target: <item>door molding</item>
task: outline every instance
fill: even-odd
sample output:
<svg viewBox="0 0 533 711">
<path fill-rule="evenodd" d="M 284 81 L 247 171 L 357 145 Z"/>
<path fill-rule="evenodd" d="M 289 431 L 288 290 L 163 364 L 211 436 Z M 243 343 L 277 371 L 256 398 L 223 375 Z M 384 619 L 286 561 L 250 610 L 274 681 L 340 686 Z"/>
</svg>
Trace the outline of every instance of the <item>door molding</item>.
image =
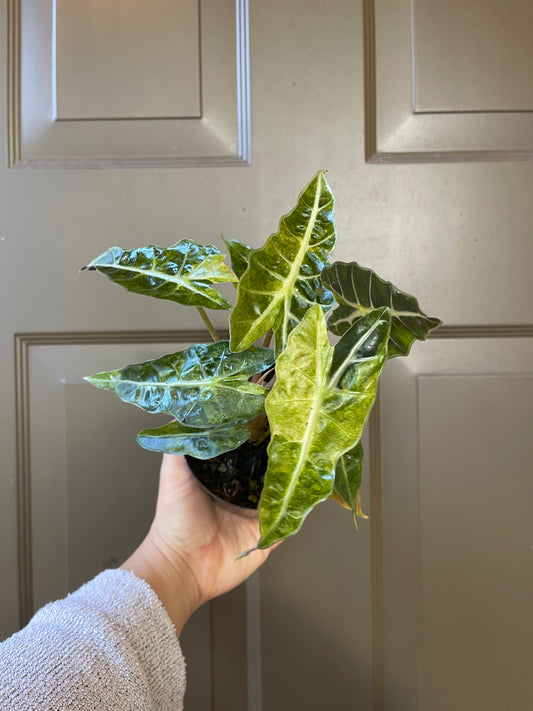
<svg viewBox="0 0 533 711">
<path fill-rule="evenodd" d="M 531 141 L 532 111 L 497 106 L 481 110 L 473 110 L 460 102 L 457 109 L 436 109 L 432 111 L 418 111 L 415 105 L 415 76 L 417 52 L 415 30 L 415 0 L 363 0 L 365 157 L 366 162 L 376 164 L 435 163 L 497 161 L 523 161 L 533 159 L 533 145 Z"/>
<path fill-rule="evenodd" d="M 30 421 L 30 382 L 29 365 L 32 348 L 46 346 L 147 344 L 168 343 L 182 343 L 201 342 L 209 339 L 208 331 L 198 330 L 162 330 L 156 331 L 90 332 L 40 333 L 20 333 L 14 335 L 15 373 L 16 459 L 17 533 L 18 584 L 19 592 L 19 622 L 21 627 L 26 625 L 34 614 L 32 536 L 31 465 L 30 446 L 31 442 Z M 226 338 L 229 334 L 221 333 L 221 338 Z"/>
<path fill-rule="evenodd" d="M 218 0 L 198 0 L 198 26 L 190 30 L 198 32 L 199 60 L 198 92 L 200 96 L 201 116 L 180 116 L 138 117 L 125 115 L 123 119 L 95 119 L 90 117 L 62 120 L 55 116 L 55 58 L 57 0 L 7 0 L 7 166 L 16 169 L 46 169 L 184 167 L 247 166 L 251 161 L 251 122 L 249 24 L 249 0 L 225 0 L 227 7 Z M 225 29 L 220 33 L 216 27 L 222 19 Z M 41 73 L 50 80 L 42 82 Z M 227 11 L 233 9 L 233 19 Z"/>
</svg>

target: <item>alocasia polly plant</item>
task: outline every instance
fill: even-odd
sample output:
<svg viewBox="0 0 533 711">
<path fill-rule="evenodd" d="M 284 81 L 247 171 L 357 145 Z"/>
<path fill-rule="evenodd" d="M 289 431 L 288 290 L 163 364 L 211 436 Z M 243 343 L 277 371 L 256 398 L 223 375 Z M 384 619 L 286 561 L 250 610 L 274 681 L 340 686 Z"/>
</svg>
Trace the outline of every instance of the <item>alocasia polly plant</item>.
<svg viewBox="0 0 533 711">
<path fill-rule="evenodd" d="M 336 498 L 353 511 L 354 516 L 361 515 L 359 496 L 363 459 L 362 432 L 376 397 L 379 377 L 387 358 L 407 355 L 415 339 L 422 340 L 441 322 L 422 313 L 416 299 L 354 262 L 329 264 L 329 256 L 336 242 L 333 195 L 322 171 L 317 173 L 303 190 L 294 209 L 282 218 L 278 229 L 259 250 L 233 240 L 226 241 L 232 268 L 224 264 L 225 255 L 213 246 L 202 246 L 186 238 L 166 249 L 152 245 L 131 250 L 112 247 L 94 260 L 86 268 L 96 269 L 127 290 L 196 307 L 214 340 L 149 361 L 86 377 L 96 387 L 112 390 L 123 400 L 152 413 L 165 413 L 174 418 L 164 426 L 139 432 L 140 445 L 154 451 L 181 454 L 212 462 L 248 447 L 247 452 L 268 442 L 267 463 L 262 489 L 249 497 L 257 505 L 261 533 L 258 548 L 266 548 L 298 531 L 310 510 L 329 497 Z M 205 309 L 230 309 L 230 340 L 219 340 Z M 226 281 L 237 285 L 237 297 L 234 307 L 213 286 Z M 340 338 L 332 345 L 327 330 Z"/>
</svg>

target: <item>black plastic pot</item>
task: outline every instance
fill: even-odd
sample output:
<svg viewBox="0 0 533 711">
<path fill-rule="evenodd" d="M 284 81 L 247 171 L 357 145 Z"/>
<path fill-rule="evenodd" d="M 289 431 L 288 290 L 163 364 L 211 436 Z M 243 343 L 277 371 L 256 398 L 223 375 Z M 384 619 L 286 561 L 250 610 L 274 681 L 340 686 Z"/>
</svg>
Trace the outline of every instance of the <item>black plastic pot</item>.
<svg viewBox="0 0 533 711">
<path fill-rule="evenodd" d="M 195 476 L 205 489 L 219 500 L 243 509 L 249 510 L 252 514 L 257 508 L 262 489 L 268 461 L 267 448 L 269 441 L 268 437 L 259 444 L 253 444 L 247 441 L 236 449 L 222 454 L 212 459 L 202 460 L 186 455 L 187 463 Z"/>
</svg>

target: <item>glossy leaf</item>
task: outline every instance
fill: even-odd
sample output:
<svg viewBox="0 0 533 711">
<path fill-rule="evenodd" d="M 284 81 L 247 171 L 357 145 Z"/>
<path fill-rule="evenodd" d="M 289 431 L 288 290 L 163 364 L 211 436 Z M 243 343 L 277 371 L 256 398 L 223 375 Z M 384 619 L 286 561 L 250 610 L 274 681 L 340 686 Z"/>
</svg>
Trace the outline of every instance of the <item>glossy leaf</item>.
<svg viewBox="0 0 533 711">
<path fill-rule="evenodd" d="M 237 277 L 224 262 L 225 255 L 213 246 L 201 246 L 190 240 L 182 240 L 167 248 L 161 248 L 155 245 L 128 250 L 117 247 L 112 247 L 91 262 L 86 268 L 90 270 L 95 269 L 104 274 L 111 280 L 129 291 L 172 301 L 186 305 L 215 309 L 230 309 L 231 305 L 211 284 L 223 282 L 237 282 Z"/>
<path fill-rule="evenodd" d="M 334 490 L 352 511 L 356 523 L 356 516 L 361 516 L 359 494 L 361 484 L 364 455 L 362 444 L 358 442 L 355 447 L 342 455 L 338 460 L 335 471 Z"/>
<path fill-rule="evenodd" d="M 137 437 L 137 441 L 143 448 L 154 451 L 172 454 L 187 454 L 200 459 L 209 459 L 236 448 L 246 441 L 250 433 L 248 429 L 241 424 L 230 423 L 226 425 L 215 427 L 193 428 L 174 421 L 161 427 L 142 430 Z"/>
<path fill-rule="evenodd" d="M 259 508 L 261 536 L 258 546 L 263 549 L 297 532 L 311 509 L 331 494 L 334 486 L 335 470 L 339 458 L 357 444 L 375 398 L 378 379 L 387 355 L 386 351 L 390 328 L 390 315 L 387 308 L 370 313 L 348 330 L 334 349 L 329 343 L 324 315 L 319 305 L 313 305 L 290 335 L 287 347 L 278 359 L 276 368 L 277 380 L 267 399 L 266 408 L 271 430 L 271 442 L 269 446 L 269 462 Z"/>
<path fill-rule="evenodd" d="M 251 252 L 249 266 L 239 282 L 237 301 L 230 318 L 231 348 L 236 351 L 243 350 L 272 328 L 276 338 L 276 352 L 280 353 L 286 345 L 289 333 L 299 323 L 310 306 L 317 302 L 326 312 L 333 303 L 333 296 L 320 280 L 320 274 L 335 243 L 334 210 L 334 199 L 322 171 L 317 173 L 299 197 L 296 207 L 280 221 L 278 232 L 270 236 L 263 247 Z"/>
<path fill-rule="evenodd" d="M 337 262 L 324 268 L 321 277 L 325 286 L 333 292 L 339 305 L 328 318 L 328 325 L 333 334 L 342 335 L 356 319 L 373 310 L 382 307 L 388 307 L 391 311 L 391 331 L 388 349 L 389 358 L 407 355 L 414 340 L 424 340 L 430 331 L 442 323 L 439 319 L 426 316 L 421 310 L 416 298 L 398 289 L 390 282 L 385 281 L 370 269 L 362 267 L 355 262 L 349 263 Z"/>
<path fill-rule="evenodd" d="M 201 427 L 220 423 L 225 420 L 249 420 L 263 412 L 267 391 L 261 386 L 248 381 L 251 376 L 271 366 L 274 361 L 274 354 L 270 349 L 253 346 L 246 351 L 235 353 L 230 352 L 228 340 L 209 344 L 198 344 L 181 351 L 139 364 L 129 365 L 122 369 L 96 374 L 85 379 L 98 388 L 114 390 L 123 401 L 134 404 L 150 413 L 168 413 L 187 426 Z"/>
<path fill-rule="evenodd" d="M 223 240 L 226 245 L 228 250 L 233 271 L 238 278 L 240 278 L 247 268 L 249 263 L 250 254 L 252 250 L 249 246 L 242 243 L 235 239 L 227 240 L 223 238 Z"/>
</svg>

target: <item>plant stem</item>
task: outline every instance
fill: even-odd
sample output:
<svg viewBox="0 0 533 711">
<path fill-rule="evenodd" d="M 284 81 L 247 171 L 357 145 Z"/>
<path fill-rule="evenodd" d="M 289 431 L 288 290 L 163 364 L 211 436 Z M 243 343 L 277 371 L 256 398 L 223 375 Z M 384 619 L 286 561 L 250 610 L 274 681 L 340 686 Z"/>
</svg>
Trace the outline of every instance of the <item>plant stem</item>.
<svg viewBox="0 0 533 711">
<path fill-rule="evenodd" d="M 198 306 L 196 307 L 214 342 L 216 342 L 220 340 L 218 335 L 204 308 Z"/>
<path fill-rule="evenodd" d="M 267 380 L 271 377 L 275 370 L 274 366 L 261 374 L 257 374 L 258 377 L 254 376 L 252 377 L 252 381 L 270 390 L 274 385 L 275 379 L 271 379 L 267 384 Z"/>
<path fill-rule="evenodd" d="M 269 329 L 265 335 L 263 343 L 263 347 L 268 348 L 270 344 L 273 334 L 273 330 Z"/>
</svg>

